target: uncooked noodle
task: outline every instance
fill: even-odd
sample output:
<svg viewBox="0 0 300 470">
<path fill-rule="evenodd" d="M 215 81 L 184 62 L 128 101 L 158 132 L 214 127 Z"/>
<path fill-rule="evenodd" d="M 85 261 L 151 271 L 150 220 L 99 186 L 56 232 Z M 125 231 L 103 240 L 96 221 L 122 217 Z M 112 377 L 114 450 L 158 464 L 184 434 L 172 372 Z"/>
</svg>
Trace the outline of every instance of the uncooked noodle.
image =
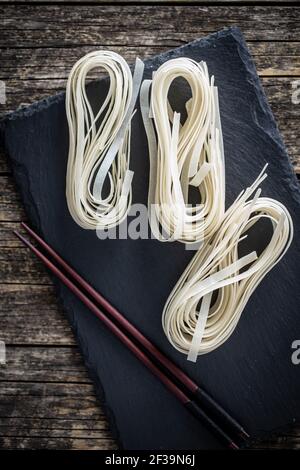
<svg viewBox="0 0 300 470">
<path fill-rule="evenodd" d="M 133 174 L 129 167 L 130 157 L 130 138 L 131 120 L 143 73 L 143 63 L 137 59 L 133 78 L 127 62 L 119 55 L 110 51 L 96 51 L 88 54 L 79 60 L 73 67 L 69 76 L 66 91 L 66 111 L 69 128 L 69 150 L 66 181 L 66 195 L 69 211 L 76 222 L 85 229 L 107 229 L 118 225 L 127 215 L 131 202 L 131 182 Z M 99 67 L 103 68 L 108 73 L 110 81 L 107 96 L 95 115 L 87 95 L 86 84 L 87 75 L 92 70 Z"/>
<path fill-rule="evenodd" d="M 155 237 L 163 241 L 177 240 L 184 243 L 193 243 L 202 241 L 212 235 L 219 225 L 224 214 L 225 178 L 223 145 L 217 89 L 214 85 L 214 78 L 209 78 L 208 70 L 205 62 L 198 63 L 185 57 L 167 61 L 154 72 L 152 80 L 145 80 L 142 85 L 140 96 L 141 109 L 148 140 L 150 167 L 148 202 L 150 225 Z M 173 81 L 179 77 L 187 81 L 191 92 L 191 97 L 186 103 L 187 118 L 182 125 L 180 121 L 180 114 L 173 110 L 168 98 L 168 94 Z M 198 200 L 196 205 L 189 204 L 191 185 L 198 190 Z"/>
<path fill-rule="evenodd" d="M 251 187 L 242 192 L 236 200 L 225 213 L 224 219 L 218 231 L 196 254 L 182 275 L 168 298 L 163 313 L 162 320 L 163 328 L 168 339 L 175 348 L 188 356 L 188 359 L 195 362 L 198 355 L 207 353 L 217 348 L 228 339 L 233 332 L 250 297 L 264 277 L 285 254 L 293 238 L 293 224 L 289 213 L 284 205 L 273 199 L 260 196 L 260 189 L 256 189 L 266 176 L 264 170 Z M 247 235 L 247 231 L 262 218 L 271 220 L 273 228 L 273 234 L 268 244 L 259 256 L 255 251 L 239 259 L 239 244 Z"/>
</svg>

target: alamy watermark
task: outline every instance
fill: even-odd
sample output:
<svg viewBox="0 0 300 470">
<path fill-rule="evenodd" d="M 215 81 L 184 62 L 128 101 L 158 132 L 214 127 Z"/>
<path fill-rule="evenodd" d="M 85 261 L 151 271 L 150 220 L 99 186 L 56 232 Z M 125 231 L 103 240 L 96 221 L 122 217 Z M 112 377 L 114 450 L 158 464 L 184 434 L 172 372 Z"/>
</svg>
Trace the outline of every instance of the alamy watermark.
<svg viewBox="0 0 300 470">
<path fill-rule="evenodd" d="M 6 364 L 6 349 L 5 342 L 0 340 L 0 365 L 2 365 Z"/>
<path fill-rule="evenodd" d="M 0 80 L 0 104 L 6 104 L 6 85 L 4 81 Z"/>
<path fill-rule="evenodd" d="M 296 105 L 300 104 L 300 79 L 296 80 L 295 79 L 292 83 L 292 103 Z"/>
<path fill-rule="evenodd" d="M 178 204 L 168 205 L 151 204 L 150 207 L 143 204 L 136 203 L 131 205 L 127 215 L 119 225 L 104 229 L 100 224 L 96 229 L 96 235 L 100 240 L 111 239 L 124 239 L 139 240 L 156 239 L 163 242 L 184 241 L 186 250 L 197 250 L 203 245 L 204 235 L 200 228 L 204 229 L 204 219 L 202 215 L 203 205 L 193 206 L 188 204 L 184 206 Z M 110 212 L 108 217 L 113 219 L 114 211 L 118 212 L 118 206 Z M 197 223 L 197 236 L 194 236 L 194 231 Z"/>
<path fill-rule="evenodd" d="M 300 340 L 294 340 L 291 346 L 292 349 L 294 350 L 291 357 L 291 360 L 294 365 L 299 365 L 300 363 Z"/>
</svg>

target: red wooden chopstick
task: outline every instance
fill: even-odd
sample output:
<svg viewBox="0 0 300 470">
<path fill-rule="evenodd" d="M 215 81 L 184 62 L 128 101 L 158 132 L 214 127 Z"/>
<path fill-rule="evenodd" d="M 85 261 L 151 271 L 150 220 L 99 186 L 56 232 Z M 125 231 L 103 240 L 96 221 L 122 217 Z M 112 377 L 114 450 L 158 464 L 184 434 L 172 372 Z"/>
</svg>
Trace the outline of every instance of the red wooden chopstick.
<svg viewBox="0 0 300 470">
<path fill-rule="evenodd" d="M 222 409 L 207 393 L 202 390 L 180 369 L 173 363 L 160 351 L 133 325 L 116 309 L 94 289 L 73 269 L 40 237 L 24 223 L 21 224 L 25 229 L 56 261 L 79 285 L 85 289 L 88 294 L 92 297 L 128 332 L 149 352 L 166 368 L 192 393 L 193 400 L 159 369 L 137 345 L 112 321 L 68 278 L 49 260 L 42 253 L 20 234 L 15 231 L 15 233 L 20 239 L 24 243 L 35 253 L 58 278 L 74 292 L 91 311 L 103 321 L 106 325 L 166 386 L 181 402 L 185 406 L 202 421 L 224 441 L 228 445 L 233 448 L 237 448 L 237 446 L 227 434 L 196 404 L 195 398 L 205 401 L 210 411 L 214 411 L 214 414 L 219 414 L 224 421 L 228 424 L 234 425 L 234 430 L 239 432 L 243 437 L 248 436 L 241 426 Z"/>
<path fill-rule="evenodd" d="M 166 356 L 128 320 L 85 280 L 67 263 L 63 260 L 53 248 L 48 244 L 26 224 L 22 221 L 21 225 L 55 260 L 80 286 L 84 288 L 89 295 L 102 307 L 128 332 L 151 354 L 181 383 L 182 383 L 195 399 L 212 414 L 215 418 L 219 418 L 221 422 L 239 436 L 245 439 L 249 438 L 248 434 L 238 422 L 219 404 L 204 390 L 197 384 L 183 371 L 177 366 Z"/>
</svg>

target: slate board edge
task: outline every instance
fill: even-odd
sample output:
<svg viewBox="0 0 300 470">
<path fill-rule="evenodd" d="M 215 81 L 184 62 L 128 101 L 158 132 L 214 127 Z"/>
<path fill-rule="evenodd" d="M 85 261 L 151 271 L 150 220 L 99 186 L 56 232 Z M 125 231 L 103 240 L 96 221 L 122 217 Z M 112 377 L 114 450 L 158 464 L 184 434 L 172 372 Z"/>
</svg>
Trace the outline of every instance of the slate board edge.
<svg viewBox="0 0 300 470">
<path fill-rule="evenodd" d="M 187 47 L 204 47 L 224 37 L 231 35 L 237 43 L 240 57 L 244 64 L 259 101 L 264 105 L 263 112 L 267 113 L 268 123 L 273 125 L 270 129 L 260 126 L 264 133 L 279 146 L 284 164 L 282 168 L 285 172 L 285 178 L 296 201 L 300 204 L 300 186 L 289 158 L 272 112 L 256 71 L 255 65 L 249 52 L 243 35 L 238 27 L 230 27 L 204 37 L 144 60 L 145 64 L 159 58 L 166 60 Z M 114 412 L 106 403 L 104 390 L 98 376 L 92 368 L 89 359 L 88 350 L 83 341 L 74 321 L 73 309 L 65 305 L 62 293 L 62 284 L 51 274 L 57 295 L 58 301 L 66 313 L 89 375 L 94 385 L 96 395 L 109 422 L 110 431 L 119 448 L 124 449 L 116 422 Z M 21 195 L 24 206 L 33 227 L 43 235 L 40 225 L 39 214 L 28 185 L 26 172 L 21 164 L 9 155 L 12 162 L 11 167 L 18 190 Z M 26 118 L 31 116 L 38 112 L 64 100 L 65 92 L 61 92 L 55 95 L 37 101 L 30 105 L 9 113 L 0 118 L 0 143 L 7 152 L 5 142 L 5 125 L 12 120 Z M 300 416 L 295 418 L 292 423 L 288 423 L 270 432 L 262 430 L 259 436 L 252 440 L 246 446 L 263 441 L 286 431 L 293 425 L 300 424 Z"/>
</svg>

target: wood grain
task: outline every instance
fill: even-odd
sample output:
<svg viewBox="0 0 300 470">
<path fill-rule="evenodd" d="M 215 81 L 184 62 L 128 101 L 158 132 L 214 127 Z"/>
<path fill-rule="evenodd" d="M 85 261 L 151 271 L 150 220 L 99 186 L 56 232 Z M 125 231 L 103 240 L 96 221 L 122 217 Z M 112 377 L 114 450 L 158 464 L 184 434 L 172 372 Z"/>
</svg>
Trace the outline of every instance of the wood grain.
<svg viewBox="0 0 300 470">
<path fill-rule="evenodd" d="M 21 48 L 0 49 L 2 61 L 1 72 L 2 79 L 22 79 L 34 80 L 66 79 L 69 72 L 73 64 L 81 57 L 87 53 L 106 46 L 102 44 L 96 45 L 85 45 L 74 47 L 68 47 L 64 46 L 59 48 L 44 47 L 32 48 L 27 47 Z M 255 61 L 259 75 L 264 76 L 300 76 L 300 54 L 298 42 L 289 42 L 263 41 L 261 42 L 249 42 L 249 48 Z M 174 47 L 173 41 L 159 46 L 131 45 L 125 46 L 115 45 L 111 48 L 116 52 L 124 56 L 129 63 L 134 63 L 136 56 L 145 59 Z"/>
<path fill-rule="evenodd" d="M 117 447 L 110 435 L 105 419 L 95 395 L 91 384 L 53 383 L 45 382 L 41 383 L 33 382 L 9 382 L 1 381 L 0 398 L 0 414 L 1 418 L 0 431 L 0 447 L 9 448 L 37 448 L 80 449 L 93 448 L 112 449 Z"/>
<path fill-rule="evenodd" d="M 75 345 L 75 341 L 69 325 L 61 307 L 57 305 L 54 289 L 51 285 L 31 285 L 26 277 L 27 284 L 6 284 L 1 280 L 0 294 L 1 298 L 0 321 L 1 340 L 5 341 L 9 345 L 37 345 L 66 346 Z M 9 355 L 8 360 L 12 360 Z"/>
<path fill-rule="evenodd" d="M 73 63 L 85 53 L 96 48 L 109 47 L 120 53 L 131 63 L 138 54 L 143 59 L 225 27 L 238 25 L 244 33 L 268 98 L 296 170 L 300 175 L 299 114 L 300 105 L 292 105 L 292 82 L 300 78 L 300 8 L 297 1 L 293 6 L 286 6 L 284 1 L 261 0 L 259 6 L 250 0 L 243 6 L 241 0 L 217 0 L 189 1 L 189 6 L 177 1 L 167 0 L 164 6 L 155 6 L 156 0 L 147 1 L 148 5 L 116 5 L 112 0 L 110 6 L 101 5 L 102 0 L 74 1 L 72 6 L 49 0 L 46 5 L 24 2 L 24 5 L 0 4 L 0 51 L 1 57 L 0 80 L 6 81 L 7 105 L 0 105 L 0 113 L 8 112 L 64 89 L 68 73 Z M 57 302 L 50 278 L 43 266 L 22 247 L 11 231 L 26 217 L 5 154 L 0 150 L 0 335 L 7 345 L 7 364 L 0 367 L 0 448 L 92 449 L 115 449 L 116 445 L 109 432 L 106 419 L 96 399 L 92 384 L 83 364 L 70 327 L 61 308 Z M 258 448 L 300 448 L 300 429 L 294 429 L 266 442 L 257 445 Z"/>
<path fill-rule="evenodd" d="M 37 450 L 41 449 L 48 450 L 100 450 L 113 450 L 117 448 L 115 443 L 110 439 L 105 437 L 97 438 L 90 438 L 86 437 L 80 438 L 75 438 L 68 432 L 63 433 L 68 435 L 66 437 L 62 436 L 54 437 L 54 432 L 50 427 L 49 434 L 47 432 L 47 437 L 27 437 L 3 436 L 0 440 L 0 448 L 11 449 L 26 449 Z"/>
<path fill-rule="evenodd" d="M 41 7 L 23 6 L 16 8 L 3 6 L 2 37 L 0 41 L 1 55 L 3 57 L 0 78 L 6 82 L 7 100 L 5 111 L 11 111 L 22 105 L 27 105 L 37 100 L 64 89 L 67 76 L 72 64 L 85 53 L 95 48 L 110 47 L 123 55 L 131 63 L 137 55 L 144 58 L 182 44 L 226 26 L 238 25 L 242 30 L 247 40 L 272 108 L 295 167 L 296 171 L 300 171 L 299 143 L 296 130 L 299 126 L 299 105 L 291 105 L 292 84 L 300 75 L 300 44 L 297 40 L 300 36 L 299 7 L 274 7 L 270 8 L 253 6 L 237 7 L 231 6 L 213 7 L 195 6 L 157 7 L 149 6 L 124 6 L 120 9 L 112 6 L 46 6 Z M 19 23 L 23 17 L 21 29 Z"/>
<path fill-rule="evenodd" d="M 0 368 L 0 382 L 11 382 L 18 381 L 51 383 L 53 382 L 90 384 L 91 383 L 83 364 L 81 355 L 76 348 L 64 346 L 55 346 L 51 347 L 43 346 L 37 347 L 31 344 L 19 346 L 13 345 L 7 346 L 7 360 L 6 367 Z"/>
<path fill-rule="evenodd" d="M 111 5 L 134 4 L 151 4 L 155 5 L 164 3 L 165 4 L 193 4 L 197 5 L 202 4 L 206 5 L 215 4 L 224 4 L 228 3 L 235 4 L 233 3 L 241 4 L 245 3 L 246 4 L 252 3 L 254 4 L 258 3 L 257 0 L 162 0 L 109 0 L 109 2 L 106 0 L 29 0 L 31 1 L 23 0 L 18 0 L 18 4 L 33 4 L 37 3 L 58 4 L 78 3 L 79 4 L 105 4 L 110 3 Z M 287 0 L 259 0 L 260 4 L 286 4 Z M 0 0 L 0 4 L 3 3 L 16 3 L 16 0 Z M 291 3 L 297 4 L 297 0 L 290 2 L 289 0 L 290 5 Z"/>
<path fill-rule="evenodd" d="M 123 46 L 134 45 L 155 46 L 168 44 L 175 46 L 216 31 L 228 26 L 238 26 L 244 33 L 246 40 L 261 41 L 294 41 L 299 38 L 300 28 L 299 12 L 300 7 L 273 6 L 269 8 L 264 6 L 186 6 L 182 5 L 178 6 L 120 6 L 119 7 L 94 5 L 89 6 L 81 5 L 46 5 L 37 7 L 31 6 L 0 6 L 0 11 L 2 19 L 2 34 L 0 38 L 0 47 L 53 47 L 87 45 Z"/>
</svg>

